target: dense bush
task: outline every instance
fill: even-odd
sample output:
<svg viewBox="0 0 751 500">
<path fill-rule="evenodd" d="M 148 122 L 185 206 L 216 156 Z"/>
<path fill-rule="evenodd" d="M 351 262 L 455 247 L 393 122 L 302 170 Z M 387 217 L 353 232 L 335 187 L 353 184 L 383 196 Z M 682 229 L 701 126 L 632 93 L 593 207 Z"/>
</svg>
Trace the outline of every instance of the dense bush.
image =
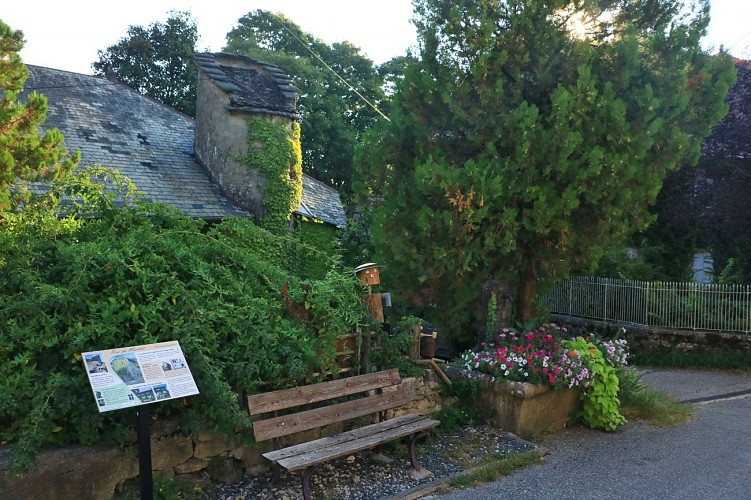
<svg viewBox="0 0 751 500">
<path fill-rule="evenodd" d="M 231 433 L 250 424 L 237 399 L 240 394 L 302 382 L 331 368 L 334 358 L 334 336 L 370 319 L 359 297 L 364 293 L 354 274 L 338 268 L 336 260 L 291 238 L 274 236 L 246 220 L 228 220 L 211 228 L 161 206 L 143 203 L 128 193 L 133 187 L 121 182 L 119 198 L 104 191 L 101 183 L 78 178 L 54 189 L 23 212 L 0 217 L 0 354 L 5 361 L 0 366 L 0 442 L 15 442 L 17 469 L 27 466 L 39 446 L 78 442 L 84 444 L 108 440 L 124 443 L 132 427 L 133 414 L 130 409 L 98 414 L 81 357 L 82 352 L 178 339 L 193 373 L 201 395 L 157 404 L 152 410 L 157 418 L 178 414 L 185 430 L 191 431 L 205 425 L 217 432 Z M 63 191 L 79 202 L 67 205 L 65 217 L 58 217 L 53 210 Z M 114 200 L 125 196 L 130 200 L 118 208 Z M 96 212 L 97 217 L 81 217 Z"/>
</svg>

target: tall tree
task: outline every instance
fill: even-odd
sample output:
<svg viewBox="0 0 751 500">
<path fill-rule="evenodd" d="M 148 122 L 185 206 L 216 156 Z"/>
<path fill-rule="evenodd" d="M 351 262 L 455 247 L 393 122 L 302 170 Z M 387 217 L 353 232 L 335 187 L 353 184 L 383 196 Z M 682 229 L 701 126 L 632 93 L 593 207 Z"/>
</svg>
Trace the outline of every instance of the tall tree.
<svg viewBox="0 0 751 500">
<path fill-rule="evenodd" d="M 126 36 L 104 51 L 98 51 L 99 60 L 91 65 L 95 74 L 104 76 L 112 70 L 119 80 L 140 92 L 191 116 L 195 115 L 196 86 L 197 70 L 195 59 L 195 46 L 199 38 L 196 23 L 189 12 L 170 11 L 166 23 L 155 22 L 145 28 L 141 26 L 130 26 Z"/>
<path fill-rule="evenodd" d="M 723 100 L 735 76 L 731 59 L 724 53 L 712 58 L 702 52 L 699 43 L 708 23 L 708 2 L 701 0 L 698 10 L 688 13 L 680 0 L 415 0 L 415 17 L 422 62 L 411 65 L 392 102 L 392 122 L 372 132 L 362 169 L 381 198 L 373 229 L 381 258 L 416 305 L 438 312 L 455 328 L 472 323 L 485 281 L 503 279 L 517 285 L 515 317 L 525 321 L 535 313 L 534 302 L 540 286 L 567 273 L 571 267 L 595 263 L 606 243 L 646 226 L 653 219 L 647 208 L 653 204 L 666 172 L 698 159 L 700 142 L 728 110 Z"/>
<path fill-rule="evenodd" d="M 23 188 L 19 185 L 18 180 L 34 181 L 43 179 L 50 180 L 60 178 L 75 168 L 80 158 L 80 153 L 69 155 L 63 145 L 63 136 L 57 129 L 49 130 L 40 136 L 39 129 L 46 117 L 47 101 L 43 95 L 34 92 L 29 95 L 26 103 L 17 102 L 17 96 L 22 91 L 28 76 L 28 71 L 19 55 L 23 45 L 23 32 L 13 30 L 0 20 L 0 88 L 2 95 L 0 102 L 0 214 L 25 199 Z"/>
<path fill-rule="evenodd" d="M 339 190 L 347 199 L 351 191 L 354 148 L 367 128 L 378 119 L 378 114 L 364 99 L 377 106 L 383 101 L 383 82 L 371 60 L 361 54 L 358 48 L 347 42 L 329 44 L 303 31 L 300 27 L 282 15 L 256 9 L 239 19 L 237 25 L 228 35 L 225 51 L 256 58 L 276 65 L 292 76 L 296 86 L 301 90 L 298 106 L 302 117 L 301 126 L 304 170 L 317 179 Z"/>
</svg>

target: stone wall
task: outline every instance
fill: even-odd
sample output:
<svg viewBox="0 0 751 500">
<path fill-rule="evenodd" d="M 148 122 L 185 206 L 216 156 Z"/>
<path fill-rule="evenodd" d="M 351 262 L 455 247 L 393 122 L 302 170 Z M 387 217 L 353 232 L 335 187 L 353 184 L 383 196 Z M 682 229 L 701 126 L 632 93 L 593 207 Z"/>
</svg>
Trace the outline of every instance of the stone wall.
<svg viewBox="0 0 751 500">
<path fill-rule="evenodd" d="M 0 499 L 64 500 L 84 498 L 98 500 L 109 499 L 127 483 L 138 477 L 137 449 L 132 448 L 125 452 L 114 446 L 69 446 L 45 451 L 38 456 L 34 469 L 21 476 L 11 476 L 8 471 L 11 456 L 7 448 L 0 447 Z M 181 435 L 178 422 L 158 422 L 151 427 L 152 468 L 154 477 L 174 478 L 205 489 L 213 483 L 230 483 L 240 481 L 245 475 L 252 476 L 269 470 L 269 462 L 260 455 L 272 448 L 270 442 L 250 446 L 242 444 L 240 439 L 214 436 L 206 432 L 193 436 Z M 401 384 L 416 397 L 413 402 L 391 414 L 414 413 L 428 415 L 440 409 L 442 404 L 438 389 L 439 384 L 434 371 L 428 370 L 423 379 L 405 378 Z M 305 433 L 299 440 L 304 441 L 341 431 L 341 425 Z"/>
<path fill-rule="evenodd" d="M 674 330 L 638 325 L 625 325 L 559 315 L 553 315 L 553 320 L 561 324 L 566 324 L 574 334 L 593 332 L 608 337 L 616 333 L 622 327 L 626 329 L 625 337 L 629 344 L 629 348 L 632 353 L 671 351 L 719 353 L 736 352 L 751 352 L 751 335 L 740 333 Z"/>
</svg>

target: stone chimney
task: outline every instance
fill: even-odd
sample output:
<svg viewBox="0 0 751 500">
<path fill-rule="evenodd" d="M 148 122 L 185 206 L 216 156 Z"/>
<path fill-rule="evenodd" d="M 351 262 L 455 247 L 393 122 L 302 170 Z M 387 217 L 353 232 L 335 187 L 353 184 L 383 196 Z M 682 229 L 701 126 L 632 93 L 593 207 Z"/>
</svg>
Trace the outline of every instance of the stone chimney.
<svg viewBox="0 0 751 500">
<path fill-rule="evenodd" d="M 290 124 L 300 119 L 296 109 L 296 99 L 299 92 L 287 75 L 277 67 L 246 57 L 222 53 L 202 53 L 196 55 L 198 70 L 196 114 L 196 128 L 194 148 L 199 161 L 204 167 L 212 180 L 234 204 L 253 214 L 256 221 L 262 220 L 267 213 L 263 203 L 266 180 L 258 170 L 238 162 L 237 158 L 248 153 L 247 137 L 248 131 L 246 120 L 249 116 L 262 117 L 271 121 L 282 121 Z"/>
</svg>

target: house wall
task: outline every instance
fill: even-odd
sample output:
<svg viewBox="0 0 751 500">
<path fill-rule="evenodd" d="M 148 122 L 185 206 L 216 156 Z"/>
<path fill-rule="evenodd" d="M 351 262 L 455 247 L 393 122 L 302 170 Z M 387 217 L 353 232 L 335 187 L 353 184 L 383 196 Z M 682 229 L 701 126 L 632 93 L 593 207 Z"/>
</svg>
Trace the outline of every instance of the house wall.
<svg viewBox="0 0 751 500">
<path fill-rule="evenodd" d="M 247 113 L 229 110 L 229 98 L 226 92 L 217 87 L 203 71 L 199 70 L 198 77 L 196 111 L 196 129 L 194 149 L 199 161 L 203 165 L 212 181 L 216 183 L 227 197 L 237 205 L 253 214 L 257 222 L 265 216 L 265 209 L 263 205 L 263 195 L 266 183 L 264 177 L 256 170 L 239 163 L 236 158 L 247 153 L 247 128 L 246 121 Z"/>
</svg>

